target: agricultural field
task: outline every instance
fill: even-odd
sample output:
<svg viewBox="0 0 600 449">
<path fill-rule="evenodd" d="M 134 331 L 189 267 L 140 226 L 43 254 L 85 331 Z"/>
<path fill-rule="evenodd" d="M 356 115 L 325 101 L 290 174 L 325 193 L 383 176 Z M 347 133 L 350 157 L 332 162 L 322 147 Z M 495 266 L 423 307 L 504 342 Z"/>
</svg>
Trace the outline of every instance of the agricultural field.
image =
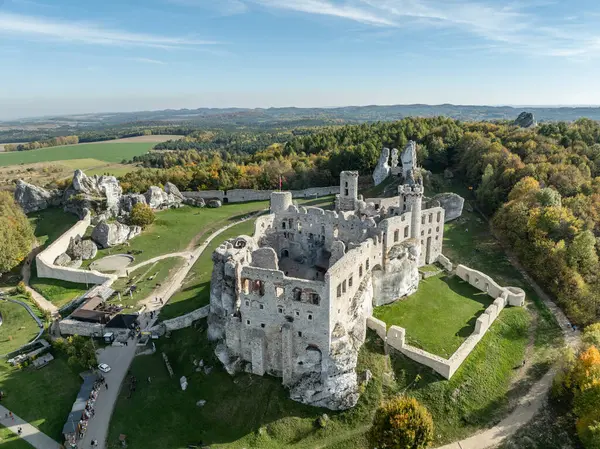
<svg viewBox="0 0 600 449">
<path fill-rule="evenodd" d="M 0 166 L 8 166 L 41 162 L 64 161 L 78 159 L 94 159 L 110 163 L 119 163 L 123 160 L 130 160 L 135 156 L 143 154 L 149 151 L 155 144 L 151 142 L 113 143 L 100 142 L 98 143 L 89 143 L 45 148 L 37 150 L 4 153 L 0 154 Z"/>
</svg>

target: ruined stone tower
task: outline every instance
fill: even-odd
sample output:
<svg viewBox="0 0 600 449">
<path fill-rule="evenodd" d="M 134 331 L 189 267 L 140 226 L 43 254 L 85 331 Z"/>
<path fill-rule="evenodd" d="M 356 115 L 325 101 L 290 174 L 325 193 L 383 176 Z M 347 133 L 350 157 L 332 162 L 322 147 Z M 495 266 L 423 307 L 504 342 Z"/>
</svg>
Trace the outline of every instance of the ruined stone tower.
<svg viewBox="0 0 600 449">
<path fill-rule="evenodd" d="M 272 192 L 270 199 L 270 212 L 273 214 L 282 213 L 288 210 L 288 209 L 293 203 L 292 196 L 292 192 Z"/>
<path fill-rule="evenodd" d="M 353 211 L 357 209 L 358 193 L 358 179 L 359 175 L 358 171 L 343 171 L 340 175 L 340 194 L 336 196 L 337 210 L 344 211 Z"/>
<path fill-rule="evenodd" d="M 423 186 L 417 183 L 413 183 L 409 184 L 406 184 L 399 186 L 399 193 L 403 211 L 411 211 L 411 229 L 410 236 L 411 238 L 420 239 L 421 233 L 422 200 L 424 191 Z"/>
</svg>

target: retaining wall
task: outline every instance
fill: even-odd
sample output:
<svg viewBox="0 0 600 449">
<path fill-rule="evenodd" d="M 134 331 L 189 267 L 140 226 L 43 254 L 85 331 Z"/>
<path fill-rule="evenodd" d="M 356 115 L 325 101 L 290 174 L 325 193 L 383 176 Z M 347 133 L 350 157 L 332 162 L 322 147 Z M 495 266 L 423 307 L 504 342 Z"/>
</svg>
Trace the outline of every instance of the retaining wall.
<svg viewBox="0 0 600 449">
<path fill-rule="evenodd" d="M 91 223 L 91 213 L 88 211 L 83 219 L 79 221 L 63 234 L 43 251 L 36 256 L 36 262 L 37 276 L 40 278 L 48 278 L 57 279 L 70 282 L 84 284 L 102 284 L 108 280 L 113 281 L 117 279 L 116 275 L 105 274 L 92 270 L 87 270 L 64 267 L 54 265 L 54 262 L 58 256 L 66 251 L 69 245 L 71 238 L 78 236 L 83 236 Z"/>
<path fill-rule="evenodd" d="M 447 271 L 451 273 L 453 269 L 453 265 L 451 262 L 447 257 L 442 254 L 441 254 L 437 257 L 436 261 Z"/>
<path fill-rule="evenodd" d="M 77 335 L 89 337 L 102 337 L 105 333 L 110 332 L 114 333 L 116 340 L 127 340 L 129 333 L 129 329 L 113 328 L 106 327 L 101 324 L 84 322 L 68 318 L 59 321 L 59 327 L 61 335 Z"/>
<path fill-rule="evenodd" d="M 225 203 L 233 203 L 255 201 L 262 201 L 269 200 L 271 194 L 274 190 L 235 189 L 234 189 L 225 191 L 217 190 L 207 190 L 199 191 L 181 192 L 184 197 L 189 198 L 217 199 Z M 302 190 L 291 190 L 292 198 L 309 198 L 313 196 L 319 197 L 339 193 L 340 187 L 339 186 L 319 187 L 315 187 Z"/>
<path fill-rule="evenodd" d="M 456 268 L 456 274 L 462 279 L 494 298 L 494 302 L 477 318 L 474 331 L 462 344 L 448 360 L 444 358 L 415 347 L 405 344 L 406 329 L 393 325 L 386 331 L 386 323 L 373 317 L 367 318 L 367 327 L 373 330 L 383 339 L 387 346 L 396 350 L 415 361 L 431 368 L 447 379 L 451 378 L 482 338 L 506 305 L 517 306 L 524 306 L 525 292 L 517 287 L 501 287 L 485 274 L 459 264 Z M 449 259 L 445 258 L 449 264 Z"/>
<path fill-rule="evenodd" d="M 182 329 L 191 326 L 193 322 L 199 319 L 207 317 L 210 309 L 209 304 L 203 307 L 195 310 L 185 315 L 168 320 L 166 320 L 162 323 L 166 328 L 166 330 L 170 331 Z"/>
</svg>

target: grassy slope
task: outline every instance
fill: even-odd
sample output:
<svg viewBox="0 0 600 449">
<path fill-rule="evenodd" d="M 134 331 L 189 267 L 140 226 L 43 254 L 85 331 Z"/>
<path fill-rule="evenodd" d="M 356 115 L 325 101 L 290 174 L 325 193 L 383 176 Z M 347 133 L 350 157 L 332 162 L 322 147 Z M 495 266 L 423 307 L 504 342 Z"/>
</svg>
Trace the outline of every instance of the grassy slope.
<svg viewBox="0 0 600 449">
<path fill-rule="evenodd" d="M 0 312 L 3 322 L 0 328 L 0 354 L 6 354 L 17 349 L 30 341 L 36 336 L 39 331 L 37 324 L 25 308 L 15 303 L 4 301 L 0 301 Z"/>
<path fill-rule="evenodd" d="M 14 434 L 8 429 L 4 427 L 0 426 L 0 446 L 4 449 L 32 449 L 32 446 L 24 440 L 20 438 Z"/>
<path fill-rule="evenodd" d="M 446 358 L 450 357 L 468 336 L 473 332 L 476 319 L 493 300 L 488 295 L 483 293 L 456 277 L 449 277 L 445 275 L 437 275 L 421 281 L 417 292 L 405 299 L 391 304 L 375 308 L 373 315 L 390 325 L 399 325 L 407 330 L 407 343 Z M 422 325 L 428 323 L 427 327 Z"/>
<path fill-rule="evenodd" d="M 19 370 L 8 365 L 4 361 L 0 362 L 0 388 L 5 392 L 6 396 L 2 401 L 3 405 L 56 440 L 61 441 L 61 431 L 81 384 L 79 376 L 70 369 L 63 357 L 58 357 L 45 367 L 38 370 L 30 368 Z"/>
<path fill-rule="evenodd" d="M 120 278 L 111 286 L 115 291 L 122 292 L 121 300 L 119 302 L 118 297 L 114 297 L 110 302 L 134 307 L 140 301 L 151 295 L 153 291 L 157 288 L 157 284 L 161 284 L 165 285 L 167 280 L 182 264 L 187 263 L 181 258 L 169 258 L 142 267 L 130 273 L 129 278 Z M 124 293 L 130 279 L 133 279 L 132 284 L 137 285 L 137 289 L 132 298 Z M 147 278 L 154 276 L 151 281 Z"/>
<path fill-rule="evenodd" d="M 233 220 L 268 207 L 268 202 L 253 202 L 227 205 L 215 209 L 207 208 L 195 208 L 187 206 L 176 209 L 171 209 L 157 213 L 155 222 L 151 225 L 139 236 L 129 241 L 129 246 L 122 245 L 107 249 L 99 250 L 96 259 L 106 255 L 122 253 L 132 250 L 140 250 L 144 252 L 135 256 L 135 264 L 160 255 L 182 251 L 186 249 L 194 237 L 200 234 L 205 238 L 213 231 Z M 201 237 L 199 242 L 204 241 Z"/>
<path fill-rule="evenodd" d="M 59 161 L 75 159 L 97 159 L 103 161 L 116 163 L 120 162 L 124 159 L 129 160 L 134 156 L 143 154 L 149 151 L 156 143 L 94 143 L 92 144 L 84 144 L 54 147 L 28 151 L 4 153 L 0 153 L 0 166 L 17 165 L 17 164 L 50 161 Z"/>
<path fill-rule="evenodd" d="M 74 214 L 66 213 L 60 208 L 50 208 L 45 210 L 29 214 L 28 219 L 34 230 L 34 233 L 40 245 L 47 246 L 55 240 L 79 220 Z"/>
<path fill-rule="evenodd" d="M 127 387 L 122 390 L 110 425 L 109 448 L 118 448 L 117 439 L 120 433 L 128 434 L 129 449 L 186 448 L 188 444 L 197 444 L 201 441 L 216 448 L 301 448 L 328 447 L 351 435 L 353 445 L 345 447 L 365 447 L 362 432 L 371 420 L 371 412 L 381 399 L 383 388 L 381 382 L 386 364 L 381 345 L 376 338 L 370 339 L 359 358 L 359 370 L 369 367 L 375 376 L 355 408 L 346 412 L 337 412 L 306 406 L 290 400 L 279 379 L 267 376 L 262 378 L 246 374 L 230 377 L 222 368 L 214 356 L 204 330 L 189 328 L 173 333 L 170 339 L 158 340 L 156 355 L 135 358 L 130 371 L 141 380 L 132 398 L 127 398 Z M 195 372 L 192 359 L 201 360 L 215 368 L 209 375 Z M 326 429 L 317 429 L 313 422 L 323 413 L 327 413 L 332 418 Z M 170 378 L 165 368 L 160 352 L 167 354 L 175 372 L 174 378 Z M 189 382 L 188 390 L 182 392 L 177 379 L 184 374 Z M 202 398 L 208 402 L 200 409 L 194 404 Z M 145 419 L 139 419 L 139 410 L 144 410 Z M 145 380 L 149 376 L 153 377 L 150 384 Z"/>
<path fill-rule="evenodd" d="M 64 281 L 56 279 L 42 278 L 38 278 L 35 274 L 35 265 L 32 269 L 32 276 L 30 280 L 30 286 L 34 289 L 48 300 L 59 308 L 88 291 L 88 286 L 85 284 L 81 284 Z M 91 283 L 89 287 L 93 286 Z"/>
<path fill-rule="evenodd" d="M 163 320 L 183 315 L 209 303 L 210 297 L 210 282 L 212 270 L 212 253 L 218 246 L 226 240 L 242 234 L 252 235 L 254 228 L 254 224 L 255 220 L 250 220 L 236 225 L 222 233 L 209 244 L 192 268 L 186 279 L 186 282 L 182 285 L 182 289 L 172 296 L 168 303 L 162 310 L 160 314 L 160 319 Z"/>
</svg>

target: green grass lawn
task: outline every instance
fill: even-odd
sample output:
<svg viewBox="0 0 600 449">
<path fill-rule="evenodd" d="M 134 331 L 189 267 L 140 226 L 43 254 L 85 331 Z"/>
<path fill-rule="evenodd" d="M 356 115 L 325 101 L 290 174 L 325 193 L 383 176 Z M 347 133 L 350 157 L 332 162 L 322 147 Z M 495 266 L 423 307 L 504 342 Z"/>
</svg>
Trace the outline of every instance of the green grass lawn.
<svg viewBox="0 0 600 449">
<path fill-rule="evenodd" d="M 40 329 L 35 321 L 23 306 L 7 301 L 0 301 L 0 314 L 2 317 L 2 324 L 0 327 L 0 354 L 7 354 L 19 348 L 32 340 L 38 333 Z"/>
<path fill-rule="evenodd" d="M 24 440 L 20 438 L 14 434 L 8 429 L 0 425 L 0 446 L 4 449 L 32 449 L 32 446 Z"/>
<path fill-rule="evenodd" d="M 88 284 L 90 285 L 74 283 L 56 279 L 44 278 L 38 278 L 34 266 L 32 269 L 32 275 L 30 281 L 30 286 L 52 303 L 59 308 L 68 303 L 72 300 L 84 294 L 90 288 L 95 284 Z"/>
<path fill-rule="evenodd" d="M 190 271 L 182 288 L 171 297 L 167 305 L 161 310 L 160 319 L 163 320 L 172 318 L 183 315 L 203 306 L 208 304 L 210 300 L 210 281 L 213 267 L 212 258 L 213 251 L 222 243 L 228 239 L 244 234 L 249 235 L 253 235 L 255 220 L 250 220 L 245 222 L 235 225 L 217 236 L 207 247 L 198 259 Z"/>
<path fill-rule="evenodd" d="M 12 367 L 3 361 L 0 364 L 0 388 L 6 395 L 1 404 L 57 441 L 62 441 L 61 431 L 81 385 L 81 379 L 67 364 L 65 358 L 54 353 L 55 359 L 46 366 L 38 370 L 29 367 L 22 370 Z"/>
<path fill-rule="evenodd" d="M 123 160 L 129 160 L 136 156 L 147 153 L 156 143 L 141 143 L 93 143 L 53 147 L 36 150 L 4 153 L 0 153 L 0 166 L 5 166 L 38 162 L 57 161 L 76 159 L 95 159 L 107 162 L 119 163 Z"/>
<path fill-rule="evenodd" d="M 112 254 L 124 253 L 131 250 L 142 250 L 141 254 L 135 256 L 135 264 L 161 255 L 185 250 L 196 236 L 199 245 L 206 237 L 219 228 L 250 213 L 262 210 L 269 207 L 267 201 L 259 202 L 232 204 L 213 209 L 209 208 L 196 208 L 187 206 L 176 209 L 171 209 L 157 213 L 154 223 L 146 228 L 142 234 L 129 241 L 129 246 L 121 245 L 111 248 L 99 250 L 96 259 Z M 85 261 L 84 265 L 88 266 L 91 261 Z"/>
<path fill-rule="evenodd" d="M 388 326 L 397 325 L 406 329 L 406 340 L 408 344 L 415 346 L 448 359 L 474 330 L 476 318 L 493 302 L 492 298 L 486 294 L 479 291 L 456 276 L 448 276 L 444 274 L 434 276 L 421 281 L 417 292 L 400 301 L 375 308 L 373 313 L 375 317 L 384 321 Z"/>
<path fill-rule="evenodd" d="M 175 257 L 159 261 L 142 267 L 130 273 L 129 278 L 120 278 L 111 286 L 115 291 L 122 292 L 121 300 L 119 301 L 118 297 L 113 297 L 109 302 L 135 308 L 136 304 L 150 295 L 158 288 L 156 284 L 161 284 L 166 285 L 170 276 L 180 267 L 185 263 L 184 259 Z M 132 296 L 123 294 L 127 286 L 129 280 L 132 280 L 131 285 L 136 284 L 137 290 Z M 154 277 L 150 281 L 148 277 Z"/>
<path fill-rule="evenodd" d="M 44 210 L 32 213 L 28 215 L 29 221 L 33 228 L 36 237 L 40 245 L 45 246 L 49 245 L 77 222 L 78 218 L 76 215 L 64 212 L 61 208 L 49 208 Z"/>
<path fill-rule="evenodd" d="M 287 390 L 282 387 L 279 379 L 268 376 L 261 377 L 243 373 L 231 378 L 224 370 L 214 355 L 212 346 L 208 343 L 205 330 L 189 328 L 171 333 L 171 338 L 158 340 L 156 355 L 135 357 L 130 370 L 139 380 L 136 392 L 128 399 L 128 388 L 122 388 L 110 425 L 108 448 L 118 448 L 118 434 L 128 434 L 129 449 L 184 449 L 189 444 L 197 444 L 202 440 L 204 444 L 216 448 L 334 448 L 341 440 L 350 439 L 352 444 L 344 447 L 365 448 L 363 433 L 372 418 L 372 412 L 382 398 L 383 388 L 381 381 L 386 364 L 382 349 L 372 338 L 359 355 L 359 370 L 370 369 L 375 376 L 366 388 L 357 406 L 350 411 L 338 412 L 302 405 L 289 399 Z M 201 360 L 214 368 L 210 374 L 196 373 L 192 363 L 192 359 Z M 314 421 L 325 412 L 332 418 L 325 429 L 317 429 Z M 173 378 L 169 377 L 160 353 L 166 352 L 175 373 Z M 183 375 L 187 377 L 189 385 L 185 393 L 181 390 L 178 379 Z M 199 399 L 207 400 L 206 405 L 200 408 L 195 405 Z M 152 379 L 150 385 L 146 380 L 149 375 Z"/>
</svg>

